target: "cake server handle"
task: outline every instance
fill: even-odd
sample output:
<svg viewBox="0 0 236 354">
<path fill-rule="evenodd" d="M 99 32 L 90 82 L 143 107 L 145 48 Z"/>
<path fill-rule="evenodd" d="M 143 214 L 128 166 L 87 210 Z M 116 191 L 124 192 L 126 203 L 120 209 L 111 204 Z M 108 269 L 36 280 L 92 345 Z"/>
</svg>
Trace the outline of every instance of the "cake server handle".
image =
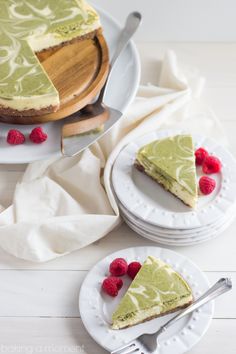
<svg viewBox="0 0 236 354">
<path fill-rule="evenodd" d="M 126 20 L 125 27 L 124 26 L 122 33 L 121 31 L 120 37 L 111 61 L 111 67 L 113 67 L 117 59 L 125 48 L 129 42 L 129 41 L 133 36 L 136 31 L 140 25 L 142 19 L 142 15 L 139 12 L 135 11 L 131 13 L 130 13 L 127 18 Z"/>
<path fill-rule="evenodd" d="M 163 332 L 170 326 L 176 322 L 183 317 L 197 309 L 203 305 L 214 299 L 224 293 L 232 289 L 232 282 L 230 278 L 220 278 L 214 285 L 195 301 L 189 306 L 183 310 L 181 312 L 171 319 L 164 325 L 158 330 L 158 334 L 159 334 Z"/>
<path fill-rule="evenodd" d="M 142 16 L 140 12 L 134 11 L 129 14 L 126 20 L 126 21 L 125 25 L 120 34 L 115 51 L 112 57 L 110 64 L 110 69 L 105 83 L 99 94 L 97 101 L 98 102 L 102 103 L 104 96 L 106 87 L 116 62 L 120 55 L 126 47 L 140 25 L 142 20 Z"/>
</svg>

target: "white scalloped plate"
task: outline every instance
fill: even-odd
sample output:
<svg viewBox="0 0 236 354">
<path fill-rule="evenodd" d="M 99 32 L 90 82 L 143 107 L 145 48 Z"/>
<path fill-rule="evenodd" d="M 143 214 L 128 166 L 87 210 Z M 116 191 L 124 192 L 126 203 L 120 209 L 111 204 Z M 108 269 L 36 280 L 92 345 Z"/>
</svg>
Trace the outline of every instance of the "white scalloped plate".
<svg viewBox="0 0 236 354">
<path fill-rule="evenodd" d="M 185 205 L 170 193 L 166 192 L 163 188 L 144 174 L 138 171 L 134 166 L 135 157 L 139 148 L 148 143 L 154 140 L 185 133 L 187 132 L 180 130 L 169 130 L 167 131 L 155 131 L 149 134 L 143 136 L 130 143 L 121 151 L 116 160 L 113 167 L 112 178 L 112 183 L 117 197 L 124 206 L 127 209 L 138 218 L 153 225 L 173 229 L 192 229 L 201 227 L 212 224 L 224 216 L 236 203 L 236 161 L 232 155 L 225 148 L 209 138 L 197 135 L 192 135 L 194 143 L 196 148 L 203 146 L 211 153 L 221 159 L 223 167 L 221 173 L 212 175 L 216 179 L 217 186 L 213 193 L 207 196 L 199 196 L 198 207 L 194 210 Z M 198 168 L 198 178 L 201 174 L 200 169 Z"/>
<path fill-rule="evenodd" d="M 79 301 L 79 306 L 81 318 L 88 332 L 94 340 L 108 351 L 112 351 L 130 341 L 145 332 L 150 334 L 156 330 L 175 314 L 168 315 L 122 330 L 112 330 L 110 327 L 112 313 L 118 304 L 121 298 L 124 294 L 130 283 L 128 277 L 123 277 L 124 285 L 119 294 L 116 298 L 112 298 L 104 294 L 101 290 L 101 284 L 108 272 L 109 265 L 114 258 L 123 257 L 129 262 L 136 260 L 143 263 L 148 256 L 151 255 L 161 259 L 165 262 L 169 264 L 184 277 L 191 287 L 195 298 L 199 297 L 201 294 L 209 288 L 209 283 L 206 277 L 200 269 L 187 258 L 177 253 L 167 249 L 156 247 L 135 247 L 116 252 L 108 256 L 96 264 L 87 275 L 81 287 Z M 160 338 L 160 346 L 156 353 L 167 354 L 181 354 L 191 349 L 202 337 L 208 329 L 213 313 L 214 307 L 214 303 L 209 303 L 179 321 L 167 330 Z"/>
<path fill-rule="evenodd" d="M 159 231 L 153 232 L 143 227 L 138 226 L 129 219 L 127 217 L 123 216 L 124 219 L 127 224 L 131 227 L 139 234 L 139 230 L 158 239 L 164 241 L 161 243 L 172 245 L 181 245 L 181 243 L 185 243 L 187 242 L 190 244 L 194 244 L 200 241 L 204 241 L 210 239 L 212 236 L 217 235 L 225 230 L 232 222 L 234 218 L 233 214 L 230 218 L 225 221 L 225 223 L 214 229 L 206 232 L 205 234 L 182 237 L 182 238 L 170 234 L 168 235 L 164 235 L 158 232 Z"/>
<path fill-rule="evenodd" d="M 122 218 L 127 219 L 137 227 L 147 231 L 154 234 L 160 235 L 166 238 L 177 239 L 186 239 L 199 238 L 213 232 L 217 230 L 227 223 L 230 219 L 232 222 L 236 215 L 236 209 L 234 208 L 227 213 L 221 218 L 214 223 L 210 225 L 199 228 L 182 230 L 169 229 L 163 228 L 156 226 L 154 226 L 141 220 L 137 218 L 133 215 L 119 203 L 118 204 L 119 208 L 121 212 Z"/>
</svg>

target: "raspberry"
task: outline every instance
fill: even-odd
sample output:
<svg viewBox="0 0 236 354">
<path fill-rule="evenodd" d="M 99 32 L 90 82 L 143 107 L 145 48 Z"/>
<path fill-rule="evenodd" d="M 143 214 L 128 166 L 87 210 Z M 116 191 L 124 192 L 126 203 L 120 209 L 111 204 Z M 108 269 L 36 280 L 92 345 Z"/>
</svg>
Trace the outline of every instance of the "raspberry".
<svg viewBox="0 0 236 354">
<path fill-rule="evenodd" d="M 142 265 L 138 262 L 134 261 L 135 262 L 131 262 L 128 266 L 128 270 L 127 273 L 131 279 L 134 279 L 136 275 L 139 271 Z"/>
<path fill-rule="evenodd" d="M 102 284 L 102 288 L 104 292 L 113 297 L 115 297 L 118 295 L 118 291 L 120 290 L 123 285 L 123 280 L 115 277 L 107 277 L 109 278 L 105 278 Z"/>
<path fill-rule="evenodd" d="M 208 155 L 208 153 L 204 148 L 200 148 L 196 150 L 195 153 L 195 160 L 197 165 L 202 165 L 203 162 Z"/>
<path fill-rule="evenodd" d="M 44 132 L 43 131 L 41 127 L 38 127 L 34 128 L 31 132 L 29 137 L 32 142 L 38 144 L 42 143 L 47 140 L 47 134 Z"/>
<path fill-rule="evenodd" d="M 207 156 L 204 161 L 202 167 L 203 172 L 206 174 L 208 174 L 217 173 L 221 171 L 221 163 L 219 159 L 217 157 L 213 156 Z"/>
<path fill-rule="evenodd" d="M 111 279 L 115 282 L 118 290 L 120 290 L 122 288 L 123 284 L 123 280 L 121 278 L 115 277 L 108 277 Z"/>
<path fill-rule="evenodd" d="M 199 187 L 201 192 L 205 195 L 211 194 L 215 188 L 216 186 L 216 182 L 213 178 L 205 176 L 202 176 L 199 181 Z"/>
<path fill-rule="evenodd" d="M 110 272 L 113 276 L 121 276 L 126 274 L 127 273 L 128 265 L 124 258 L 117 258 L 116 259 L 112 261 L 109 268 Z"/>
<path fill-rule="evenodd" d="M 20 131 L 15 129 L 10 129 L 12 130 L 9 130 L 7 137 L 7 142 L 12 145 L 14 145 L 23 144 L 25 141 L 25 137 Z"/>
</svg>

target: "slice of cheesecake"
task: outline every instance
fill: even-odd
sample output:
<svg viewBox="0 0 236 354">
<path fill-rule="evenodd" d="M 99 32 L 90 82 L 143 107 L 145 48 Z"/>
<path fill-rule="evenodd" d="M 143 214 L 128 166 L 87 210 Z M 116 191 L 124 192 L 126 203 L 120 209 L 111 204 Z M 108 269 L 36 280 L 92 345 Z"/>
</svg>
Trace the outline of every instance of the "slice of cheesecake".
<svg viewBox="0 0 236 354">
<path fill-rule="evenodd" d="M 0 51 L 0 114 L 5 115 L 37 115 L 49 112 L 56 111 L 60 106 L 59 94 L 55 87 L 40 63 L 35 53 L 38 52 L 67 44 L 74 40 L 80 40 L 86 38 L 93 38 L 101 26 L 97 12 L 83 0 L 0 0 L 0 40 L 1 44 Z"/>
<path fill-rule="evenodd" d="M 120 329 L 132 326 L 178 310 L 191 304 L 193 300 L 192 292 L 191 289 L 185 280 L 167 264 L 161 260 L 151 256 L 149 256 L 132 282 L 126 293 L 112 316 L 112 329 Z"/>
<path fill-rule="evenodd" d="M 198 197 L 198 193 L 196 171 L 194 149 L 192 138 L 190 135 L 179 135 L 170 137 L 152 142 L 146 145 L 139 150 L 136 157 L 135 166 L 140 170 L 152 178 L 166 189 L 177 197 L 187 205 L 193 208 L 195 208 Z"/>
</svg>

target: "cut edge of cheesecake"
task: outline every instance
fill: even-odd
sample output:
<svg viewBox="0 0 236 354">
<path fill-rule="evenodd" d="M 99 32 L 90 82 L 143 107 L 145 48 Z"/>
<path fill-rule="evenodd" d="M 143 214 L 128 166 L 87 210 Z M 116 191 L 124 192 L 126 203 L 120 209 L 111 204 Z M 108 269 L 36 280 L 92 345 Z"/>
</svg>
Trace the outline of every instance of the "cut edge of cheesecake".
<svg viewBox="0 0 236 354">
<path fill-rule="evenodd" d="M 192 291 L 187 282 L 183 278 L 180 274 L 173 270 L 174 269 L 161 260 L 156 258 L 150 255 L 146 260 L 138 273 L 130 285 L 130 286 L 112 316 L 112 329 L 116 330 L 130 327 L 153 319 L 159 317 L 175 312 L 188 306 L 193 302 L 193 298 Z M 141 290 L 137 290 L 137 284 L 142 276 L 145 275 L 146 267 L 152 265 L 150 264 L 154 264 L 154 268 L 153 272 L 162 267 L 164 267 L 167 272 L 174 274 L 177 279 L 186 289 L 186 294 L 175 303 L 174 301 L 172 305 L 166 302 L 158 303 L 158 301 L 152 306 L 147 307 L 140 310 L 137 298 L 135 299 L 135 293 L 140 295 L 142 292 L 145 293 L 144 297 L 148 296 L 142 288 L 146 287 L 141 283 L 139 285 Z M 128 306 L 131 312 L 127 311 L 123 316 L 119 316 L 119 312 L 122 307 L 126 301 L 130 305 L 129 301 L 134 301 L 137 310 L 133 312 L 132 306 Z M 162 311 L 160 307 L 166 307 L 168 308 Z M 154 287 L 150 281 L 149 285 Z"/>
<path fill-rule="evenodd" d="M 189 306 L 192 304 L 193 300 L 189 300 L 188 302 L 173 309 L 162 313 L 158 313 L 158 307 L 153 307 L 152 309 L 148 310 L 143 310 L 139 312 L 139 315 L 135 321 L 126 321 L 124 324 L 124 321 L 119 321 L 119 320 L 113 323 L 112 324 L 112 328 L 113 330 L 117 330 L 129 328 L 135 325 L 141 324 L 154 319 L 157 318 L 176 312 Z"/>
<path fill-rule="evenodd" d="M 186 205 L 194 209 L 196 206 L 198 198 L 197 180 L 196 171 L 194 149 L 191 135 L 177 135 L 175 136 L 155 141 L 146 145 L 139 150 L 134 164 L 139 171 L 144 173 L 151 178 L 169 192 L 179 199 Z M 191 139 L 191 151 L 189 150 L 188 162 L 191 160 L 192 168 L 192 172 L 195 172 L 191 174 L 194 181 L 194 190 L 190 190 L 186 184 L 180 184 L 178 180 L 172 176 L 168 175 L 167 171 L 163 171 L 161 167 L 158 167 L 158 164 L 154 164 L 146 157 L 141 152 L 147 147 L 159 142 L 162 142 L 168 139 L 179 139 L 179 137 L 183 137 Z M 169 165 L 173 163 L 170 159 Z"/>
</svg>

